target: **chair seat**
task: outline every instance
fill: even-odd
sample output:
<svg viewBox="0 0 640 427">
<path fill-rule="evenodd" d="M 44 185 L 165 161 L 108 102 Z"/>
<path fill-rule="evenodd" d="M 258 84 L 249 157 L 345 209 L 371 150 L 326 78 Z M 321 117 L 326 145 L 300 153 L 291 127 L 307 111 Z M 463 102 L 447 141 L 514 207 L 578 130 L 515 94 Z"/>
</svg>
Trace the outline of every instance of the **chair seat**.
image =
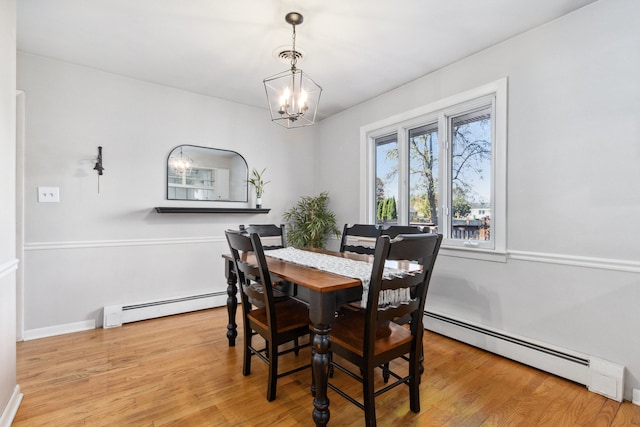
<svg viewBox="0 0 640 427">
<path fill-rule="evenodd" d="M 300 328 L 308 328 L 309 320 L 308 308 L 303 304 L 294 300 L 288 299 L 276 303 L 275 307 L 277 327 L 278 334 L 293 330 Z M 247 316 L 255 325 L 260 327 L 264 330 L 268 329 L 267 317 L 265 308 L 258 308 L 247 313 Z"/>
<path fill-rule="evenodd" d="M 351 352 L 363 357 L 365 330 L 365 310 L 359 311 L 348 311 L 336 319 L 332 327 L 331 334 L 332 345 L 335 344 L 346 349 Z M 376 329 L 376 338 L 374 347 L 374 351 L 376 355 L 382 354 L 396 348 L 410 343 L 412 339 L 411 333 L 408 329 L 393 322 L 383 323 L 379 323 Z"/>
</svg>

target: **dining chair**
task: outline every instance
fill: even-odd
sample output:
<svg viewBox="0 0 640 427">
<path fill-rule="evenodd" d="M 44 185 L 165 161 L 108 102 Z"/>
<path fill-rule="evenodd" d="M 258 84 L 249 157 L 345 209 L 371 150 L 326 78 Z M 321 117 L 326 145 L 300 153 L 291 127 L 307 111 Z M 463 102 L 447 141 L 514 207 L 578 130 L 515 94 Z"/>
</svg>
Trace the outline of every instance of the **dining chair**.
<svg viewBox="0 0 640 427">
<path fill-rule="evenodd" d="M 292 352 L 297 353 L 301 348 L 309 346 L 309 342 L 298 346 L 298 338 L 310 335 L 308 307 L 297 301 L 288 298 L 276 301 L 272 287 L 263 285 L 272 283 L 260 238 L 257 233 L 246 234 L 235 230 L 227 230 L 225 234 L 231 251 L 241 289 L 241 301 L 243 317 L 244 344 L 243 365 L 243 375 L 248 376 L 251 372 L 251 358 L 255 355 L 269 366 L 267 400 L 272 402 L 276 397 L 277 379 L 310 367 L 310 363 L 278 374 L 278 360 L 280 356 Z M 265 341 L 265 348 L 259 348 L 253 345 L 252 340 L 254 333 L 260 335 Z M 245 254 L 253 253 L 257 266 L 247 263 Z M 293 341 L 293 346 L 279 352 L 280 346 Z"/>
<path fill-rule="evenodd" d="M 343 230 L 340 246 L 340 252 L 353 252 L 361 254 L 373 255 L 374 251 L 375 240 L 381 235 L 381 230 L 377 225 L 367 224 L 352 224 L 354 225 L 345 224 Z M 368 239 L 371 243 L 371 245 L 366 245 Z M 359 238 L 363 238 L 365 241 L 359 241 Z"/>
<path fill-rule="evenodd" d="M 366 309 L 342 312 L 335 320 L 331 332 L 332 366 L 362 383 L 363 403 L 361 403 L 330 382 L 329 387 L 364 411 L 367 426 L 376 426 L 375 397 L 401 384 L 407 384 L 409 388 L 411 410 L 416 413 L 420 411 L 419 385 L 420 379 L 420 360 L 423 332 L 423 313 L 433 267 L 442 241 L 442 234 L 421 234 L 401 235 L 392 241 L 388 236 L 380 236 L 376 242 L 373 266 L 369 285 Z M 381 292 L 409 287 L 410 299 L 401 303 L 378 305 Z M 385 262 L 389 260 L 402 261 L 406 260 L 419 267 L 404 275 L 384 275 Z M 374 391 L 374 376 L 375 368 L 381 368 L 386 383 L 391 375 L 396 382 Z M 401 376 L 389 369 L 389 362 L 396 359 L 408 362 L 408 375 Z M 392 320 L 409 313 L 411 320 L 407 326 L 398 325 Z M 348 369 L 343 361 L 337 362 L 335 354 L 354 365 L 358 369 Z"/>
</svg>

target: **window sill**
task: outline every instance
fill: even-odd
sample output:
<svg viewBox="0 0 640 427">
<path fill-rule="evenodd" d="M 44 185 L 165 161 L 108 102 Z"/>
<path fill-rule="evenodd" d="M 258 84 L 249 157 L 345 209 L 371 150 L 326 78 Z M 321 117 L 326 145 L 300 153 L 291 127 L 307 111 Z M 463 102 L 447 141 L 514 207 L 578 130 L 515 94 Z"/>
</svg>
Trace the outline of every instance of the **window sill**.
<svg viewBox="0 0 640 427">
<path fill-rule="evenodd" d="M 459 247 L 454 247 L 450 246 L 446 247 L 442 246 L 439 252 L 439 256 L 445 256 L 472 259 L 483 261 L 497 262 L 506 263 L 507 259 L 507 253 L 480 249 L 474 249 Z"/>
</svg>

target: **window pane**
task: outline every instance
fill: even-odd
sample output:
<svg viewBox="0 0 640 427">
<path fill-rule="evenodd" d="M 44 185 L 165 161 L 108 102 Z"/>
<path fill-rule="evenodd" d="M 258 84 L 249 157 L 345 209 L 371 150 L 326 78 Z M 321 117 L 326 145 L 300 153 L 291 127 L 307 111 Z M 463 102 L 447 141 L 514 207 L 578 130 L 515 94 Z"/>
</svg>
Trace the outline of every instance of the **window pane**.
<svg viewBox="0 0 640 427">
<path fill-rule="evenodd" d="M 439 201 L 438 192 L 438 134 L 437 123 L 409 130 L 409 225 L 429 225 L 432 231 L 436 232 L 438 224 L 438 205 Z"/>
<path fill-rule="evenodd" d="M 490 240 L 491 234 L 491 179 L 492 175 L 491 166 L 492 139 L 491 130 L 491 108 L 487 107 L 480 110 L 451 118 L 451 180 L 450 184 L 451 238 L 469 240 Z"/>
<path fill-rule="evenodd" d="M 376 224 L 397 223 L 397 211 L 396 202 L 398 198 L 398 174 L 399 162 L 397 134 L 391 135 L 375 139 L 376 149 L 376 184 L 375 188 L 376 214 Z"/>
</svg>

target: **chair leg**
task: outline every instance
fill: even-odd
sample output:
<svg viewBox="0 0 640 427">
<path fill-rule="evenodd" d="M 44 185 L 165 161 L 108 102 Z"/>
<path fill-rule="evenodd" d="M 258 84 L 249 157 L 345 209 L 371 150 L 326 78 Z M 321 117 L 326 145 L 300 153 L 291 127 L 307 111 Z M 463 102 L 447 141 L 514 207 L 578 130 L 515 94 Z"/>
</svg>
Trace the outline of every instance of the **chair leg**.
<svg viewBox="0 0 640 427">
<path fill-rule="evenodd" d="M 267 396 L 267 401 L 273 401 L 276 397 L 277 376 L 278 372 L 278 352 L 277 345 L 274 345 L 274 341 L 269 341 L 268 349 L 269 357 L 268 355 L 269 363 L 268 385 Z"/>
<path fill-rule="evenodd" d="M 383 379 L 385 384 L 388 383 L 388 382 L 390 378 L 389 365 L 389 361 L 382 366 L 383 374 Z"/>
<path fill-rule="evenodd" d="M 419 354 L 420 354 L 419 358 L 418 377 L 418 382 L 420 385 L 422 377 L 422 376 L 424 372 L 424 354 L 422 346 L 420 346 Z"/>
<path fill-rule="evenodd" d="M 409 374 L 411 377 L 409 381 L 410 397 L 410 409 L 416 413 L 420 412 L 420 398 L 419 394 L 420 378 L 420 358 L 423 352 L 418 349 L 417 351 L 410 354 L 409 370 Z"/>
<path fill-rule="evenodd" d="M 375 427 L 376 425 L 375 401 L 374 394 L 374 366 L 368 366 L 364 371 L 363 380 L 363 395 L 366 427 Z"/>
<path fill-rule="evenodd" d="M 313 345 L 313 333 L 311 333 L 311 344 L 312 342 L 311 349 L 311 358 L 310 362 L 312 367 L 311 370 L 311 388 L 310 388 L 312 396 L 315 397 L 316 391 L 315 376 L 313 370 L 313 361 L 315 353 L 315 348 Z"/>
<path fill-rule="evenodd" d="M 299 340 L 300 339 L 296 338 L 294 340 L 294 349 L 295 347 L 294 353 L 297 357 L 299 354 Z"/>
<path fill-rule="evenodd" d="M 243 364 L 243 376 L 248 376 L 251 372 L 251 361 L 252 353 L 250 349 L 252 342 L 252 330 L 248 327 L 244 327 L 244 335 L 243 339 L 244 341 Z"/>
</svg>

